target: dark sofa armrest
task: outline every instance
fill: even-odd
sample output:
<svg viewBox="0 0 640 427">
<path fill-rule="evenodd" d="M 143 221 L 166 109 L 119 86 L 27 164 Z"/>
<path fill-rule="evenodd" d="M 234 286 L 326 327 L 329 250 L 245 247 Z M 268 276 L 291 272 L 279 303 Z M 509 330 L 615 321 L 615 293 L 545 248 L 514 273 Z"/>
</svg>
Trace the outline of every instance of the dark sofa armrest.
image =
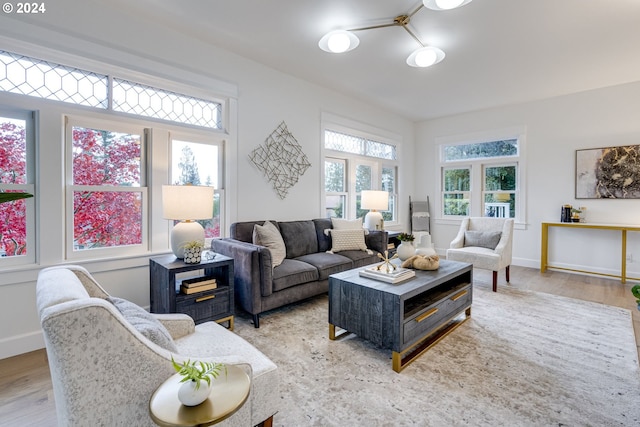
<svg viewBox="0 0 640 427">
<path fill-rule="evenodd" d="M 261 297 L 271 295 L 273 278 L 272 273 L 272 263 L 271 252 L 265 247 L 229 238 L 212 239 L 211 247 L 212 251 L 234 258 L 234 280 L 236 297 L 245 309 L 253 314 L 261 312 Z"/>
<path fill-rule="evenodd" d="M 384 255 L 384 251 L 388 250 L 388 233 L 383 230 L 370 230 L 368 234 L 365 237 L 365 242 L 367 247 L 376 253 L 378 252 Z"/>
</svg>

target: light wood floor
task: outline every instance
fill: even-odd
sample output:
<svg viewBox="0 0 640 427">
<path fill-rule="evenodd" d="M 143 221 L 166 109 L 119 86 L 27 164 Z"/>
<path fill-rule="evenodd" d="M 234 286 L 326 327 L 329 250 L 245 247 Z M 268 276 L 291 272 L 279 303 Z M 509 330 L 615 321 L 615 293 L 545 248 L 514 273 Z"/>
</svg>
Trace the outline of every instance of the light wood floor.
<svg viewBox="0 0 640 427">
<path fill-rule="evenodd" d="M 45 350 L 38 350 L 30 353 L 0 360 L 0 426 L 56 426 L 55 407 L 49 370 Z M 510 271 L 511 284 L 506 284 L 503 271 L 499 276 L 498 293 L 503 286 L 511 286 L 515 288 L 543 292 L 615 306 L 626 308 L 632 312 L 636 343 L 640 343 L 640 312 L 636 308 L 635 300 L 630 291 L 633 284 L 623 284 L 614 280 L 550 271 L 540 275 L 539 270 L 513 266 Z M 474 274 L 474 286 L 490 289 L 491 272 L 475 269 Z"/>
</svg>

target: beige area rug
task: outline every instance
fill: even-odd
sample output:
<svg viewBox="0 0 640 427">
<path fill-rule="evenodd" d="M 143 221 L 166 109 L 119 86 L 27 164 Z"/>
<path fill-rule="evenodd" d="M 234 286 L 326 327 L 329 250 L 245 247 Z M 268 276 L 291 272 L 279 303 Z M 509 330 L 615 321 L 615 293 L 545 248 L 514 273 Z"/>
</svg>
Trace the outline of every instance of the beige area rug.
<svg viewBox="0 0 640 427">
<path fill-rule="evenodd" d="M 624 309 L 550 295 L 504 287 L 497 293 L 475 288 L 471 318 L 399 374 L 391 369 L 390 351 L 380 349 L 352 334 L 334 342 L 328 339 L 328 298 L 323 296 L 271 312 L 261 318 L 261 328 L 255 329 L 248 318 L 240 314 L 236 322 L 236 332 L 259 348 L 278 365 L 281 377 L 281 405 L 274 419 L 275 426 L 569 426 L 640 426 L 640 375 L 630 312 Z"/>
</svg>

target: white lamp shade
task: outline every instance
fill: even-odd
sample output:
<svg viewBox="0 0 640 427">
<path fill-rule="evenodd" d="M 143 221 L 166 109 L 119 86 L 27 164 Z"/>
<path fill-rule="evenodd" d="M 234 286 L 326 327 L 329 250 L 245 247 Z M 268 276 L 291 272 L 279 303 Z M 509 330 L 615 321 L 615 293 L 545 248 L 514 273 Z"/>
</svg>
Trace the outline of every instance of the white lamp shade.
<svg viewBox="0 0 640 427">
<path fill-rule="evenodd" d="M 465 5 L 471 2 L 473 0 L 423 0 L 424 6 L 430 9 L 439 11 L 442 10 L 448 10 L 457 8 Z"/>
<path fill-rule="evenodd" d="M 321 49 L 330 53 L 343 53 L 355 49 L 359 44 L 359 40 L 357 36 L 351 32 L 344 30 L 336 30 L 328 33 L 321 38 L 318 44 Z"/>
<path fill-rule="evenodd" d="M 361 209 L 371 209 L 365 216 L 363 226 L 370 230 L 383 229 L 383 215 L 377 210 L 388 210 L 389 202 L 389 193 L 385 191 L 367 190 L 361 191 Z"/>
<path fill-rule="evenodd" d="M 184 245 L 189 242 L 196 241 L 204 242 L 205 235 L 203 227 L 198 223 L 192 220 L 209 219 L 213 217 L 214 188 L 209 186 L 177 185 L 164 185 L 162 189 L 163 217 L 170 220 L 178 220 L 182 221 L 175 225 L 171 231 L 170 238 L 171 249 L 175 256 L 180 259 L 184 259 Z"/>
<path fill-rule="evenodd" d="M 444 51 L 436 47 L 431 46 L 428 46 L 417 49 L 411 53 L 407 59 L 407 64 L 413 67 L 423 68 L 428 67 L 434 65 L 438 63 L 444 59 L 445 55 Z"/>
<path fill-rule="evenodd" d="M 389 202 L 389 194 L 387 191 L 367 190 L 363 190 L 361 193 L 361 209 L 380 210 L 384 211 L 388 210 Z"/>
<path fill-rule="evenodd" d="M 209 219 L 213 217 L 214 188 L 207 186 L 179 185 L 163 185 L 162 190 L 163 214 L 164 219 L 181 220 L 196 220 Z"/>
</svg>

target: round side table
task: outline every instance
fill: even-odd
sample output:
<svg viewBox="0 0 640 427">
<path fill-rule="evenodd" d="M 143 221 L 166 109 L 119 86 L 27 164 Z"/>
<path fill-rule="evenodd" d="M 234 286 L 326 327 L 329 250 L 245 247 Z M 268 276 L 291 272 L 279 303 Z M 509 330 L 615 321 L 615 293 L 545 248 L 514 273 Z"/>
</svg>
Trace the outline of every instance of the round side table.
<svg viewBox="0 0 640 427">
<path fill-rule="evenodd" d="M 177 396 L 181 378 L 180 374 L 174 374 L 158 387 L 151 397 L 149 406 L 151 417 L 156 424 L 167 427 L 208 426 L 215 424 L 233 415 L 246 401 L 249 395 L 250 387 L 250 379 L 246 372 L 237 366 L 229 365 L 227 369 L 227 375 L 223 371 L 212 383 L 211 392 L 207 400 L 199 405 L 191 407 L 182 405 Z"/>
</svg>

